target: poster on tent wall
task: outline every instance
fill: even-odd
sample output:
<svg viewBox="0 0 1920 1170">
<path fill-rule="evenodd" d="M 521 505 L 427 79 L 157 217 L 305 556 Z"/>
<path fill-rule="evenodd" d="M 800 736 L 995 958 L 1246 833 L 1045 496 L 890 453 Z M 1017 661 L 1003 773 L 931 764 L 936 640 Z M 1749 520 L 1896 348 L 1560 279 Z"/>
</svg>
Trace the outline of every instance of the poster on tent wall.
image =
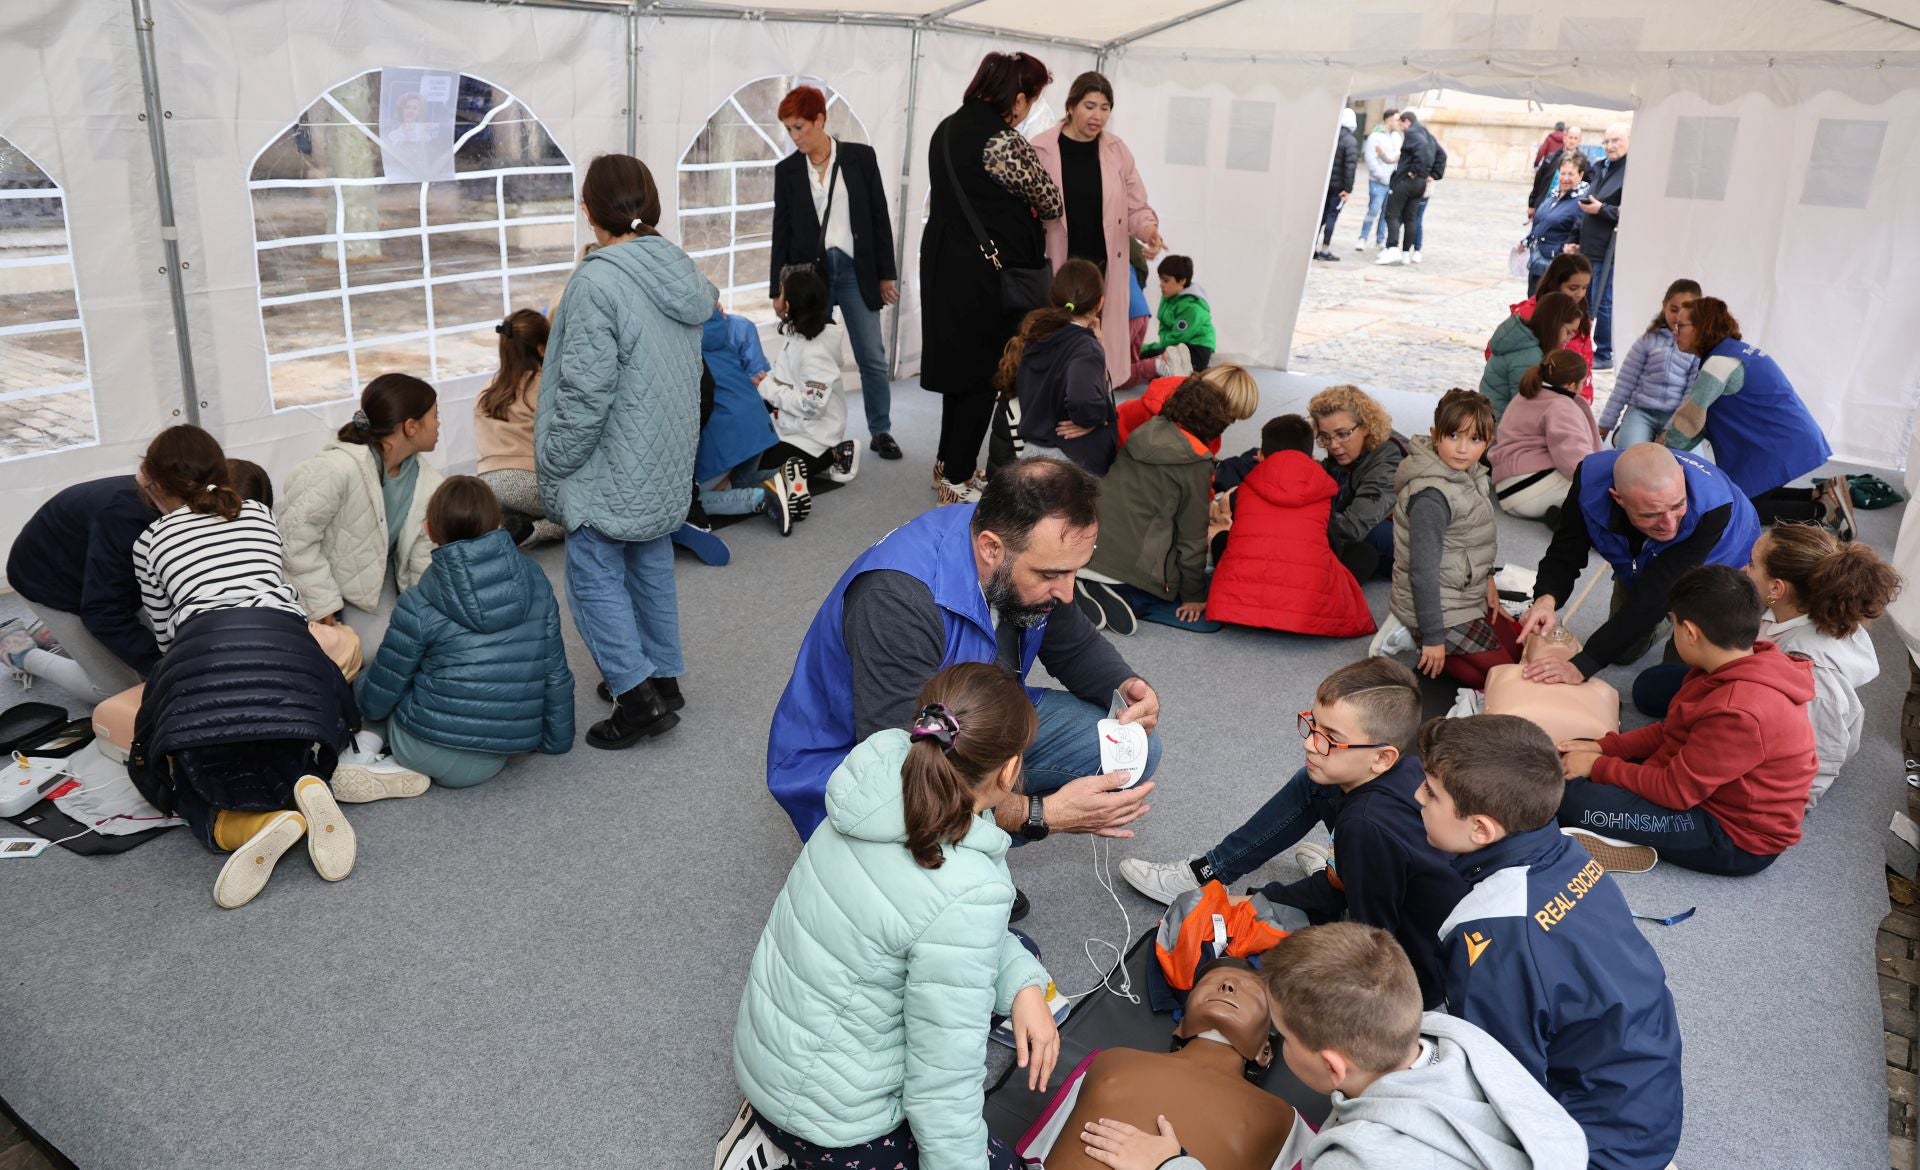
<svg viewBox="0 0 1920 1170">
<path fill-rule="evenodd" d="M 413 181 L 448 180 L 455 176 L 455 117 L 459 86 L 456 72 L 391 67 L 381 69 L 380 137 L 383 172 L 386 178 Z"/>
</svg>

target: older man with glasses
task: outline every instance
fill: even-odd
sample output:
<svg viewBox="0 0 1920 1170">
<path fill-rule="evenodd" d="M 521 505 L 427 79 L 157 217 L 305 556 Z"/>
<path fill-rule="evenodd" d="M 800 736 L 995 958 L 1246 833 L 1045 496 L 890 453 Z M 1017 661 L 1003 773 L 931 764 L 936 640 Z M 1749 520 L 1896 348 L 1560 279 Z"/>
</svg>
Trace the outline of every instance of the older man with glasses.
<svg viewBox="0 0 1920 1170">
<path fill-rule="evenodd" d="M 1612 369 L 1611 300 L 1615 241 L 1626 174 L 1630 127 L 1622 122 L 1607 127 L 1603 141 L 1605 157 L 1596 168 L 1587 196 L 1578 204 L 1584 215 L 1578 234 L 1578 249 L 1593 265 L 1594 275 L 1589 291 L 1589 308 L 1593 321 L 1594 356 L 1593 370 Z"/>
</svg>

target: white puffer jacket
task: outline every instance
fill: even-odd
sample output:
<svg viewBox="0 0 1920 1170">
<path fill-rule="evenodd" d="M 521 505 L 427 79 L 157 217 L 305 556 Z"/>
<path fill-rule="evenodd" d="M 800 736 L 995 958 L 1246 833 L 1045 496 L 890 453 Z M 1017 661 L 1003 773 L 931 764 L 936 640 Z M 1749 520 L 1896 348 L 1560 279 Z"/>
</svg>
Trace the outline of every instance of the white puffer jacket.
<svg viewBox="0 0 1920 1170">
<path fill-rule="evenodd" d="M 339 611 L 344 601 L 371 613 L 378 609 L 388 561 L 389 536 L 382 486 L 369 447 L 335 439 L 319 453 L 296 466 L 285 483 L 278 521 L 285 546 L 285 573 L 298 587 L 309 618 L 317 619 Z M 432 545 L 424 533 L 426 505 L 444 477 L 422 459 L 408 512 L 399 537 L 397 593 L 414 586 L 431 563 Z"/>
</svg>

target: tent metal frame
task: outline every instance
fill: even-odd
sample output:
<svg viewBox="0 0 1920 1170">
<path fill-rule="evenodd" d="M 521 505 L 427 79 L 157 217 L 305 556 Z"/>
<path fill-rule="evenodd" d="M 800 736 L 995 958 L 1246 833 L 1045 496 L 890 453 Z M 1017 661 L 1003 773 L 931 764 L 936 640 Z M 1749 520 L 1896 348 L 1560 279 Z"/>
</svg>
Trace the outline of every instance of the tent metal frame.
<svg viewBox="0 0 1920 1170">
<path fill-rule="evenodd" d="M 164 260 L 175 331 L 176 350 L 182 382 L 182 404 L 176 415 L 183 415 L 189 424 L 199 425 L 201 405 L 188 336 L 188 319 L 169 166 L 163 122 L 172 116 L 161 101 L 153 36 L 154 24 L 150 0 L 130 0 L 141 77 L 145 111 L 141 116 L 147 125 L 149 143 L 154 165 L 156 198 Z"/>
</svg>

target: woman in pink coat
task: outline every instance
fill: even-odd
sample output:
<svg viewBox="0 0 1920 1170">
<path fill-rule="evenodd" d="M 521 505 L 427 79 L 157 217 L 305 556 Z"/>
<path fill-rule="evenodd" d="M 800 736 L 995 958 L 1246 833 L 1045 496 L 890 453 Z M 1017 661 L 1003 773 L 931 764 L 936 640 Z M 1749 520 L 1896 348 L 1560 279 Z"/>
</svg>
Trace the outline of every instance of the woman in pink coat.
<svg viewBox="0 0 1920 1170">
<path fill-rule="evenodd" d="M 1036 134 L 1031 142 L 1049 176 L 1062 191 L 1066 215 L 1045 223 L 1047 258 L 1056 271 L 1070 258 L 1082 258 L 1099 265 L 1105 276 L 1105 306 L 1101 319 L 1100 336 L 1113 386 L 1121 387 L 1130 380 L 1134 357 L 1125 307 L 1129 301 L 1129 242 L 1138 238 L 1149 260 L 1165 248 L 1131 151 L 1118 137 L 1103 132 L 1113 106 L 1112 86 L 1102 74 L 1087 71 L 1073 81 L 1064 122 Z"/>
</svg>

